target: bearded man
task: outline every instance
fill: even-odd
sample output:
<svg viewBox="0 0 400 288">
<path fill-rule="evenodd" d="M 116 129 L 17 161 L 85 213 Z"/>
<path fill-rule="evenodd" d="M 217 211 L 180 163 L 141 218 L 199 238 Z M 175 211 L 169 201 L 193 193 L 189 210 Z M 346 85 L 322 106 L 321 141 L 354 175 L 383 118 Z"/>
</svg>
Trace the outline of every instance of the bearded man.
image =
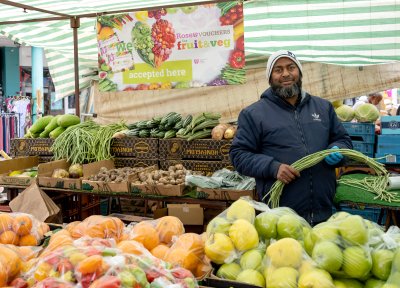
<svg viewBox="0 0 400 288">
<path fill-rule="evenodd" d="M 304 170 L 300 173 L 290 166 L 294 162 L 312 153 L 327 149 L 346 148 L 352 149 L 352 143 L 350 137 L 337 117 L 332 104 L 328 101 L 309 94 L 302 90 L 302 65 L 291 51 L 278 51 L 270 56 L 267 63 L 266 73 L 270 86 L 261 96 L 259 100 L 241 111 L 238 120 L 238 129 L 230 149 L 230 159 L 239 173 L 256 178 L 258 196 L 261 200 L 277 179 L 285 184 L 280 200 L 280 205 L 292 208 L 313 226 L 328 219 L 332 215 L 333 200 L 336 188 L 335 168 L 342 164 L 344 159 L 343 155 L 338 152 L 333 152 L 321 162 L 310 168 Z"/>
</svg>

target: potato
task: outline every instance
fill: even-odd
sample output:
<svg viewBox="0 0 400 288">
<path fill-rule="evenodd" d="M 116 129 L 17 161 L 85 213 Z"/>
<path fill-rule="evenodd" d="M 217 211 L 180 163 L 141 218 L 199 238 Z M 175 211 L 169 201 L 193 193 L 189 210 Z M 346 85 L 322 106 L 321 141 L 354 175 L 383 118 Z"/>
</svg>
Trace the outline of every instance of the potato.
<svg viewBox="0 0 400 288">
<path fill-rule="evenodd" d="M 177 170 L 183 170 L 184 168 L 182 164 L 175 164 L 176 171 Z"/>
</svg>

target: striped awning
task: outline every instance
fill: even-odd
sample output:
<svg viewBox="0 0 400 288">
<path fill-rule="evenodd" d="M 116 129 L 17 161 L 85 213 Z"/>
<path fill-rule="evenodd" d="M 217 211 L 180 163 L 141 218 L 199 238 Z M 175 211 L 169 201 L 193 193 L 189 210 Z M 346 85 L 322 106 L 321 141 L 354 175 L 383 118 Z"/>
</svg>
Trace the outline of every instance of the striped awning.
<svg viewBox="0 0 400 288">
<path fill-rule="evenodd" d="M 267 57 L 276 50 L 285 49 L 294 51 L 301 60 L 341 65 L 355 66 L 381 64 L 400 61 L 400 0 L 282 0 L 254 0 L 244 2 L 246 62 L 248 67 L 264 66 Z M 0 33 L 19 43 L 44 48 L 50 71 L 56 90 L 56 98 L 60 99 L 74 93 L 73 38 L 69 20 L 59 20 L 59 21 L 27 23 L 0 26 Z M 100 13 L 147 7 L 160 7 L 166 5 L 190 4 L 210 1 L 168 0 L 122 0 L 117 1 L 101 0 L 65 0 L 61 1 L 47 0 L 23 0 L 18 3 L 70 15 L 81 15 L 87 13 Z M 91 75 L 97 68 L 97 48 L 95 24 L 95 18 L 81 18 L 81 25 L 79 29 L 79 61 L 80 87 L 84 88 L 90 85 Z M 5 5 L 0 0 L 0 22 L 9 21 L 22 21 L 28 19 L 50 17 L 46 13 L 28 10 L 26 14 L 23 9 Z"/>
<path fill-rule="evenodd" d="M 245 15 L 245 40 L 246 56 L 249 64 L 265 63 L 265 56 L 281 49 L 294 51 L 296 55 L 303 61 L 319 62 L 330 64 L 353 66 L 359 66 L 388 63 L 400 60 L 400 0 L 285 0 L 269 0 L 267 1 L 253 1 L 246 3 L 244 11 Z"/>
</svg>

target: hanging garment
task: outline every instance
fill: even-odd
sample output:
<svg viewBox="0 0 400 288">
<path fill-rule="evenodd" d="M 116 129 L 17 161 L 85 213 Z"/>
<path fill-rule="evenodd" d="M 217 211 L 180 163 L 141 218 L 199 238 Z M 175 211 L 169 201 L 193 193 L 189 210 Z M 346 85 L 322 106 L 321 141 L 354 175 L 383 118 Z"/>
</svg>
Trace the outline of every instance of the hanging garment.
<svg viewBox="0 0 400 288">
<path fill-rule="evenodd" d="M 12 111 L 19 114 L 19 122 L 18 127 L 19 125 L 18 137 L 23 137 L 25 133 L 26 122 L 28 110 L 28 105 L 29 107 L 29 113 L 30 111 L 30 99 L 26 98 L 21 98 L 23 99 L 14 100 L 13 103 L 14 106 Z M 30 112 L 29 114 L 29 119 L 30 117 Z"/>
</svg>

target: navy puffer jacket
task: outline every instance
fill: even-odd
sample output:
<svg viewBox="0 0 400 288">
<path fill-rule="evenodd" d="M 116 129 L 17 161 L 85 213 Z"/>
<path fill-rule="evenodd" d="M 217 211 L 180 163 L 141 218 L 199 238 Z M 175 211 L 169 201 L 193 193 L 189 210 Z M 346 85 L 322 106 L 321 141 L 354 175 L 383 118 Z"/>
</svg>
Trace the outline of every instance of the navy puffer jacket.
<svg viewBox="0 0 400 288">
<path fill-rule="evenodd" d="M 230 157 L 237 172 L 256 178 L 258 196 L 262 198 L 269 190 L 276 179 L 278 169 L 281 163 L 290 164 L 309 154 L 336 146 L 340 148 L 347 148 L 352 149 L 351 139 L 342 124 L 338 119 L 331 103 L 327 100 L 304 93 L 300 103 L 296 107 L 289 104 L 278 96 L 269 88 L 261 96 L 260 100 L 242 110 L 238 120 L 238 130 L 230 149 Z M 331 215 L 333 200 L 336 188 L 335 168 L 323 162 L 301 172 L 301 176 L 284 187 L 280 202 L 280 206 L 290 207 L 312 224 L 324 221 Z"/>
</svg>

